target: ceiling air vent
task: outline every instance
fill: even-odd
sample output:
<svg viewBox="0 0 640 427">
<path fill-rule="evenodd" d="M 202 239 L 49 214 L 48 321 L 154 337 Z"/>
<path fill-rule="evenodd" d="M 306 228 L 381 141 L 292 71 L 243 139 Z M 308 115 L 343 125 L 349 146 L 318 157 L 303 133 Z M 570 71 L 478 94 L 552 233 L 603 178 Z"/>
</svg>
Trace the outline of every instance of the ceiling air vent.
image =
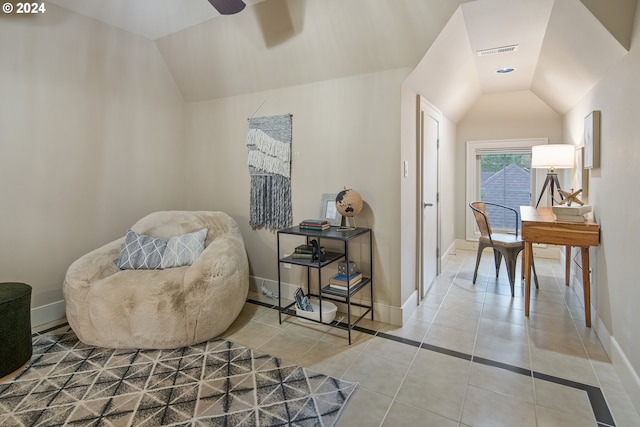
<svg viewBox="0 0 640 427">
<path fill-rule="evenodd" d="M 518 50 L 519 46 L 519 45 L 515 44 L 517 45 L 512 45 L 481 50 L 478 50 L 477 53 L 478 56 L 484 56 L 500 54 L 513 52 Z"/>
</svg>

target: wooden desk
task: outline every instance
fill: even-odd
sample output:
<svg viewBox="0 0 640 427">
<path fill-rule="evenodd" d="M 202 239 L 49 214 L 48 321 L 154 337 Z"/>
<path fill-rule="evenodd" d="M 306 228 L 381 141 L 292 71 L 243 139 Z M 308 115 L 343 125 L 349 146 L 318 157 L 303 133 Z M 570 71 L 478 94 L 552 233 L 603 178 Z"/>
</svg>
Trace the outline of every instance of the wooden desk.
<svg viewBox="0 0 640 427">
<path fill-rule="evenodd" d="M 599 225 L 594 221 L 592 215 L 588 216 L 586 221 L 582 223 L 567 222 L 557 221 L 551 207 L 537 208 L 530 206 L 521 206 L 520 210 L 522 222 L 522 237 L 525 242 L 524 253 L 525 285 L 525 315 L 529 317 L 530 301 L 530 273 L 533 253 L 532 249 L 533 243 L 551 244 L 565 246 L 566 261 L 565 272 L 565 285 L 570 285 L 570 272 L 571 250 L 572 245 L 581 249 L 586 326 L 591 328 L 590 297 L 590 281 L 589 246 L 599 246 Z"/>
</svg>

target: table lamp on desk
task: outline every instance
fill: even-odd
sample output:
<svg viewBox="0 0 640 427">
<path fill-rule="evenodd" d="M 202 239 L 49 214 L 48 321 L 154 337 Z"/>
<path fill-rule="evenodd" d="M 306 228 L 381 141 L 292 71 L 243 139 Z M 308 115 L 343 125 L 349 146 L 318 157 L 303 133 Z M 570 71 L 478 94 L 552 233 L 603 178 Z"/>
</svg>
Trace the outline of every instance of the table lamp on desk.
<svg viewBox="0 0 640 427">
<path fill-rule="evenodd" d="M 531 168 L 547 168 L 547 175 L 543 186 L 537 201 L 536 206 L 537 208 L 548 186 L 552 207 L 554 202 L 554 189 L 561 190 L 557 175 L 556 169 L 567 168 L 573 168 L 574 164 L 575 146 L 568 144 L 549 144 L 545 145 L 532 146 Z"/>
</svg>

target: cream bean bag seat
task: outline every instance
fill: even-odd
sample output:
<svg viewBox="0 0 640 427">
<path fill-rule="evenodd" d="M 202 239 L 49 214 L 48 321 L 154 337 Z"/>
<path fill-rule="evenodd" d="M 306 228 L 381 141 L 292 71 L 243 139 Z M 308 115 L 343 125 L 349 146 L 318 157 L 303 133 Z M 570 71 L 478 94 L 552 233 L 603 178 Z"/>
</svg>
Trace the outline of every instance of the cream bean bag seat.
<svg viewBox="0 0 640 427">
<path fill-rule="evenodd" d="M 157 268 L 118 267 L 116 261 L 128 263 L 136 251 L 125 251 L 125 237 L 107 244 L 79 258 L 68 269 L 63 286 L 67 320 L 79 339 L 86 344 L 103 347 L 153 349 L 177 348 L 202 342 L 218 336 L 227 329 L 239 314 L 245 302 L 249 289 L 248 264 L 244 243 L 238 226 L 234 219 L 222 212 L 163 211 L 150 214 L 133 225 L 126 235 L 127 249 L 133 236 L 151 237 L 154 245 L 162 246 L 156 242 L 166 241 L 166 254 L 172 241 L 185 237 L 202 236 L 207 230 L 203 248 L 191 265 L 174 267 L 163 265 Z M 163 255 L 159 249 L 155 255 Z"/>
</svg>

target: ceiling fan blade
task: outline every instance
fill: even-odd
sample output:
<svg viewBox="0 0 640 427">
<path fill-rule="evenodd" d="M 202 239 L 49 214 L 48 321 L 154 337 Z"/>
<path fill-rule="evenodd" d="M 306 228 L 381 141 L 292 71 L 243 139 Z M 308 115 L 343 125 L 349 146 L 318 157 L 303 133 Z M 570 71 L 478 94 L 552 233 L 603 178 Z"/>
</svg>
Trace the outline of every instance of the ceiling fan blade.
<svg viewBox="0 0 640 427">
<path fill-rule="evenodd" d="M 235 14 L 241 11 L 245 8 L 246 4 L 241 0 L 208 0 L 211 5 L 222 15 L 228 15 Z"/>
</svg>

